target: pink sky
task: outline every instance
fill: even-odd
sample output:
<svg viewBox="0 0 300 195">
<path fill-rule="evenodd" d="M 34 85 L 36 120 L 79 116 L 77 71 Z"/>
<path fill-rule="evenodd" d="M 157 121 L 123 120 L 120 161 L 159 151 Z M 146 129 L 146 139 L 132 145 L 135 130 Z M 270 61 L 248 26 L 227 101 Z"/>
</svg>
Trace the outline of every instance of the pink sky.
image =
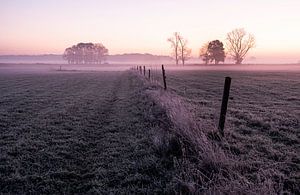
<svg viewBox="0 0 300 195">
<path fill-rule="evenodd" d="M 207 1 L 197 0 L 103 0 L 9 0 L 1 3 L 0 10 L 0 21 L 2 25 L 0 33 L 0 55 L 13 54 L 38 54 L 51 53 L 62 54 L 65 48 L 79 42 L 101 42 L 109 49 L 111 54 L 137 52 L 164 55 L 170 55 L 170 46 L 166 40 L 175 31 L 179 32 L 188 39 L 193 52 L 193 56 L 197 57 L 200 46 L 208 41 L 218 39 L 225 42 L 226 33 L 235 28 L 242 27 L 256 36 L 257 45 L 248 56 L 254 56 L 258 59 L 271 60 L 278 59 L 296 62 L 300 60 L 300 10 L 300 0 L 251 0 L 246 1 L 234 0 L 213 0 Z"/>
</svg>

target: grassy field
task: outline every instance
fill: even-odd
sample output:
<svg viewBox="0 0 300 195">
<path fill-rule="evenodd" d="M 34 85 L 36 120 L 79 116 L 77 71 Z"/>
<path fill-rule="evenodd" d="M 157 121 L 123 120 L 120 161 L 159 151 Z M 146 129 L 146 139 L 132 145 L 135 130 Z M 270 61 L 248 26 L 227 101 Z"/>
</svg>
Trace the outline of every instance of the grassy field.
<svg viewBox="0 0 300 195">
<path fill-rule="evenodd" d="M 248 181 L 258 185 L 265 182 L 277 193 L 281 193 L 285 192 L 295 194 L 300 193 L 300 156 L 299 158 L 300 147 L 300 72 L 269 72 L 265 71 L 261 72 L 255 71 L 211 71 L 207 70 L 199 71 L 167 71 L 167 80 L 170 93 L 170 98 L 178 96 L 188 108 L 186 114 L 194 113 L 193 122 L 199 124 L 201 131 L 205 132 L 206 136 L 217 143 L 229 158 L 233 160 L 235 168 L 231 171 L 238 171 L 240 176 L 245 177 Z M 217 129 L 218 120 L 219 116 L 225 76 L 232 76 L 232 83 L 228 108 L 227 119 L 225 131 L 225 139 L 220 142 L 213 136 Z"/>
<path fill-rule="evenodd" d="M 35 72 L 18 73 L 6 72 L 0 72 L 0 193 L 13 193 L 17 194 L 30 193 L 100 193 L 165 193 L 174 191 L 173 177 L 175 170 L 167 164 L 173 159 L 162 159 L 153 145 L 153 137 L 162 129 L 166 129 L 169 125 L 163 110 L 151 102 L 142 92 L 142 82 L 128 72 L 67 72 L 45 71 L 41 73 Z"/>
<path fill-rule="evenodd" d="M 171 71 L 167 69 L 168 92 L 164 92 L 157 82 L 150 82 L 134 71 L 90 71 L 73 67 L 68 70 L 56 71 L 56 67 L 20 70 L 6 66 L 0 73 L 0 193 L 26 193 L 76 193 L 117 194 L 121 193 L 164 194 L 184 193 L 229 194 L 299 194 L 300 174 L 299 142 L 300 138 L 300 72 L 274 72 L 207 70 L 193 70 Z M 225 75 L 233 78 L 225 129 L 225 137 L 221 141 L 216 134 Z M 157 78 L 162 78 L 157 69 Z"/>
</svg>

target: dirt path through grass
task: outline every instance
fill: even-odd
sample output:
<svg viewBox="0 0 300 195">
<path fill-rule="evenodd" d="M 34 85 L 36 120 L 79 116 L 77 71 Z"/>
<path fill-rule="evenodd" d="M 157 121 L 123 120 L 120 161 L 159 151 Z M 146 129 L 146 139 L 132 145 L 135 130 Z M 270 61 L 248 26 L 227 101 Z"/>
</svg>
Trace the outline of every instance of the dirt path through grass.
<svg viewBox="0 0 300 195">
<path fill-rule="evenodd" d="M 9 193 L 103 193 L 162 193 L 168 191 L 168 184 L 172 178 L 172 171 L 165 166 L 160 157 L 156 155 L 152 140 L 155 131 L 164 128 L 160 118 L 166 117 L 164 112 L 150 102 L 142 92 L 142 83 L 128 72 L 101 72 L 99 73 L 60 73 L 16 75 L 10 74 L 1 74 L 0 82 L 0 192 Z"/>
</svg>

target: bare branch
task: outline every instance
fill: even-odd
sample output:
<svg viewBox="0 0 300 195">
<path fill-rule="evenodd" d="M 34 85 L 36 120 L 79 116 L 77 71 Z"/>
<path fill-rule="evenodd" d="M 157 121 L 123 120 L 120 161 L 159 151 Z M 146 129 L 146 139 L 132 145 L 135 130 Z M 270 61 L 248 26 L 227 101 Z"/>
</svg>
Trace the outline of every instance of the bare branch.
<svg viewBox="0 0 300 195">
<path fill-rule="evenodd" d="M 167 41 L 171 43 L 171 47 L 173 48 L 172 54 L 175 58 L 176 65 L 178 65 L 179 59 L 179 38 L 180 36 L 178 32 L 175 32 L 173 35 L 173 37 L 167 39 Z"/>
<path fill-rule="evenodd" d="M 233 57 L 236 62 L 236 64 L 241 64 L 249 50 L 255 46 L 255 39 L 253 35 L 249 34 L 247 34 L 245 30 L 241 28 L 242 29 L 236 29 L 232 31 L 227 34 L 227 42 L 226 46 L 228 51 L 228 54 Z"/>
<path fill-rule="evenodd" d="M 178 37 L 178 38 L 180 45 L 179 49 L 180 53 L 180 58 L 182 62 L 183 66 L 187 60 L 190 59 L 191 55 L 191 51 L 193 51 L 187 47 L 188 41 L 181 36 Z"/>
</svg>

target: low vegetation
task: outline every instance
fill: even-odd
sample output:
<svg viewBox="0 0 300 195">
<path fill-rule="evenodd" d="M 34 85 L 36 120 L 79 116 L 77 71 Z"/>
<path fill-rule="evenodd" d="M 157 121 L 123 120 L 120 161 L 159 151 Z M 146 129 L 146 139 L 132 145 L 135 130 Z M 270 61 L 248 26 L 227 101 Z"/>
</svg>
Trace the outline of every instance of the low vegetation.
<svg viewBox="0 0 300 195">
<path fill-rule="evenodd" d="M 300 165 L 299 150 L 300 87 L 299 73 L 295 72 L 283 73 L 224 71 L 167 71 L 168 91 L 164 91 L 158 82 L 152 82 L 135 72 L 101 72 L 75 71 L 53 71 L 19 73 L 15 72 L 1 72 L 0 83 L 0 193 L 95 193 L 100 194 L 117 193 L 200 194 L 298 194 Z M 224 79 L 225 75 L 233 77 L 224 139 L 216 134 Z"/>
<path fill-rule="evenodd" d="M 299 145 L 300 114 L 299 73 L 238 72 L 204 71 L 168 71 L 168 92 L 161 92 L 159 87 L 150 87 L 149 92 L 154 99 L 166 110 L 169 117 L 175 126 L 173 133 L 179 135 L 186 152 L 181 164 L 182 170 L 182 180 L 194 186 L 194 190 L 201 189 L 205 192 L 240 193 L 253 194 L 295 194 L 299 193 L 299 174 L 300 170 Z M 233 80 L 224 140 L 216 134 L 222 95 L 224 76 L 231 76 Z"/>
<path fill-rule="evenodd" d="M 176 173 L 170 151 L 163 159 L 153 142 L 158 133 L 168 129 L 169 125 L 167 117 L 164 111 L 143 93 L 143 85 L 137 78 L 127 72 L 107 72 L 59 71 L 27 73 L 7 73 L 5 71 L 0 73 L 0 162 L 0 193 L 17 194 L 31 193 L 36 194 L 84 194 L 89 193 L 93 194 L 156 193 L 174 193 L 176 181 L 173 177 Z"/>
</svg>

